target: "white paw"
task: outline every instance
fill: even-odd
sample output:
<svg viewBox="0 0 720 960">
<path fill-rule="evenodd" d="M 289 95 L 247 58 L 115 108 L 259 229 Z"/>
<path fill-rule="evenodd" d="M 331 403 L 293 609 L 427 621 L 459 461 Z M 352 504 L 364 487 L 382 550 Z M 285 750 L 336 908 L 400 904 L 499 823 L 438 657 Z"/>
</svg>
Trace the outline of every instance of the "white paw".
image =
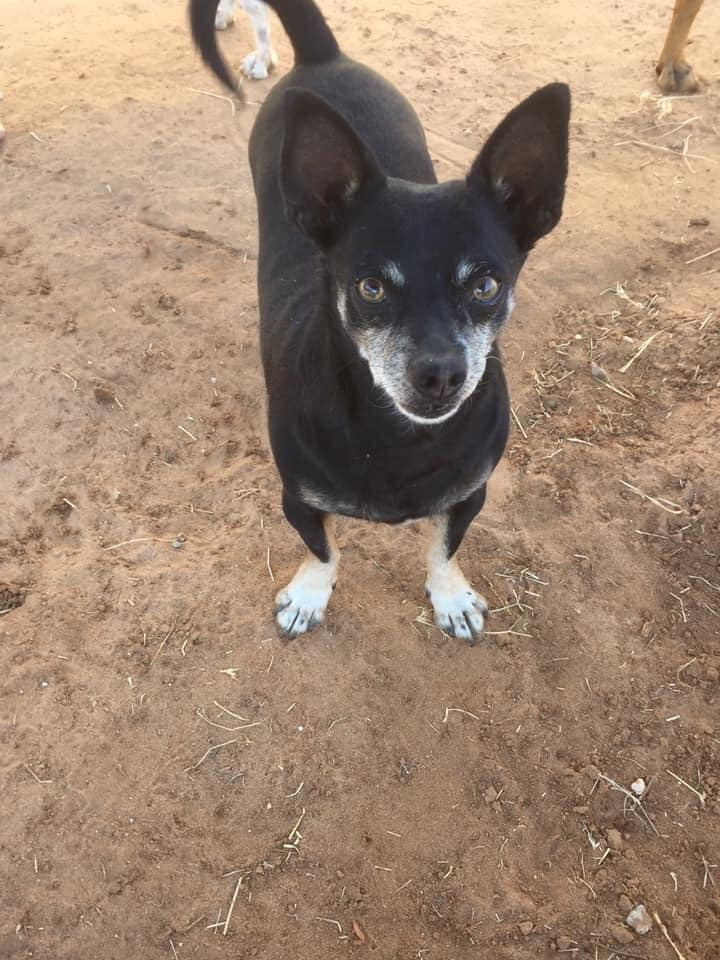
<svg viewBox="0 0 720 960">
<path fill-rule="evenodd" d="M 267 79 L 269 72 L 273 69 L 277 62 L 277 55 L 272 50 L 268 53 L 264 53 L 259 50 L 254 50 L 243 59 L 242 70 L 245 76 L 250 79 L 259 80 Z"/>
<path fill-rule="evenodd" d="M 224 11 L 219 7 L 216 13 L 215 20 L 215 30 L 225 30 L 234 23 L 234 17 L 233 13 Z"/>
<path fill-rule="evenodd" d="M 292 639 L 308 631 L 324 620 L 325 611 L 334 587 L 336 563 L 323 563 L 313 558 L 304 562 L 289 585 L 277 594 L 275 609 L 277 622 L 282 632 Z"/>
<path fill-rule="evenodd" d="M 479 639 L 483 631 L 488 610 L 485 599 L 468 587 L 460 592 L 451 594 L 447 594 L 436 590 L 429 594 L 433 606 L 436 625 L 445 633 L 467 642 L 472 645 Z"/>
<path fill-rule="evenodd" d="M 469 588 L 459 593 L 449 595 L 435 592 L 430 595 L 434 611 L 436 625 L 445 633 L 472 644 L 482 635 L 488 610 L 487 605 L 483 597 Z"/>
</svg>

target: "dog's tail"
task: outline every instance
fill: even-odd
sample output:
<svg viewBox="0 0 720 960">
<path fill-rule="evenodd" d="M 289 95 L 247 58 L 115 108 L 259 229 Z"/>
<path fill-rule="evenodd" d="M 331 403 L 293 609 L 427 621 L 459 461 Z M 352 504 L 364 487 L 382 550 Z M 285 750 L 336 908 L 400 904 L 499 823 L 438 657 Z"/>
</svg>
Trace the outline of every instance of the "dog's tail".
<svg viewBox="0 0 720 960">
<path fill-rule="evenodd" d="M 268 0 L 268 5 L 276 11 L 294 49 L 296 65 L 308 65 L 323 63 L 333 59 L 340 53 L 337 41 L 314 0 Z M 219 51 L 214 23 L 218 0 L 190 0 L 190 18 L 192 35 L 204 61 L 224 84 L 234 91 L 238 91 L 238 82 Z"/>
</svg>

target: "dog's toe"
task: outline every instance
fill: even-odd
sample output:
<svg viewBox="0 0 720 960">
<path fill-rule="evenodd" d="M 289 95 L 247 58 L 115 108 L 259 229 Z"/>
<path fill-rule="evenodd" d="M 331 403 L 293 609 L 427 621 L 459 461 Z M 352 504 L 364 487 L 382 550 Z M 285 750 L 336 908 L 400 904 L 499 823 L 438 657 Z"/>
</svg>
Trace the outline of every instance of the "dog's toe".
<svg viewBox="0 0 720 960">
<path fill-rule="evenodd" d="M 287 604 L 276 611 L 276 620 L 283 634 L 289 638 L 293 639 L 307 632 L 324 620 L 324 609 L 303 608 L 290 599 Z"/>
<path fill-rule="evenodd" d="M 259 80 L 267 79 L 269 73 L 273 68 L 277 62 L 277 58 L 274 52 L 266 56 L 260 50 L 256 50 L 245 56 L 242 66 L 242 70 L 244 74 L 248 79 Z"/>
<path fill-rule="evenodd" d="M 276 620 L 283 634 L 292 639 L 308 632 L 323 621 L 327 604 L 334 584 L 321 582 L 312 582 L 302 571 L 289 585 L 276 596 L 275 607 Z"/>
<path fill-rule="evenodd" d="M 431 600 L 434 609 L 436 625 L 445 633 L 473 645 L 480 637 L 484 629 L 488 608 L 484 599 L 470 588 L 454 594 L 442 594 L 437 591 L 432 593 Z"/>
</svg>

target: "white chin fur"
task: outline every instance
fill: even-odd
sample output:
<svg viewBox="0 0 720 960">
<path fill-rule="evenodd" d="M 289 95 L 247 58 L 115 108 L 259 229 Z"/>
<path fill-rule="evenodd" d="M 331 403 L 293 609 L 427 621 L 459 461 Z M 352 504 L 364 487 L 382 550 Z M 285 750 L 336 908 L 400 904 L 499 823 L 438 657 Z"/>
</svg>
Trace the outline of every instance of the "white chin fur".
<svg viewBox="0 0 720 960">
<path fill-rule="evenodd" d="M 419 416 L 410 412 L 400 405 L 397 401 L 393 400 L 393 402 L 400 413 L 412 422 L 425 425 L 439 424 L 449 419 L 456 414 L 462 404 L 459 404 L 451 410 L 441 416 L 434 418 L 428 418 Z"/>
</svg>

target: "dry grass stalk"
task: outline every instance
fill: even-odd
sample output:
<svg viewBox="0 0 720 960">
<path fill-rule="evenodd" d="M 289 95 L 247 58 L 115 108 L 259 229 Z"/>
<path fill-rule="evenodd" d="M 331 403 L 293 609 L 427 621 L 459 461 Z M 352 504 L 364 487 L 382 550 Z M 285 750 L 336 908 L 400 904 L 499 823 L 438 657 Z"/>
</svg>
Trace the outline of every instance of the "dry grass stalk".
<svg viewBox="0 0 720 960">
<path fill-rule="evenodd" d="M 239 876 L 230 905 L 224 924 L 222 932 L 223 936 L 227 935 L 231 918 L 243 880 L 243 876 Z"/>
<path fill-rule="evenodd" d="M 666 772 L 678 782 L 696 795 L 699 801 L 701 808 L 705 808 L 706 794 L 703 792 L 699 791 L 682 778 L 667 768 Z"/>
<path fill-rule="evenodd" d="M 234 99 L 230 97 L 211 92 L 204 91 L 194 88 L 186 88 L 188 91 L 196 94 L 223 101 L 229 104 L 232 116 L 236 116 L 236 103 Z"/>
<path fill-rule="evenodd" d="M 624 808 L 626 813 L 628 808 L 637 814 L 637 810 L 641 814 L 640 819 L 648 825 L 656 836 L 660 835 L 652 820 L 645 810 L 640 799 L 629 790 L 603 774 L 599 774 L 599 778 L 608 784 L 612 789 L 622 793 L 625 798 Z M 629 800 L 631 807 L 627 804 Z"/>
<path fill-rule="evenodd" d="M 177 623 L 177 618 L 161 642 L 158 648 L 152 658 L 149 666 L 152 667 L 154 663 L 163 649 L 167 641 L 174 631 Z"/>
<path fill-rule="evenodd" d="M 720 247 L 717 247 L 712 250 L 686 261 L 686 265 L 690 265 L 696 262 L 703 260 L 720 252 Z"/>
<path fill-rule="evenodd" d="M 233 739 L 214 745 L 208 748 L 199 761 L 187 768 L 186 767 L 184 772 L 188 772 L 198 768 L 210 756 L 215 752 L 226 746 L 233 744 L 237 742 L 237 738 L 233 738 Z"/>
<path fill-rule="evenodd" d="M 674 951 L 678 959 L 679 960 L 687 960 L 687 959 L 672 940 L 665 926 L 658 913 L 654 910 L 653 917 L 657 924 L 661 932 Z"/>
<path fill-rule="evenodd" d="M 665 498 L 652 496 L 624 480 L 619 480 L 620 483 L 642 498 L 645 499 L 669 513 L 677 515 L 684 513 L 683 507 Z"/>
<path fill-rule="evenodd" d="M 626 373 L 630 367 L 642 354 L 658 335 L 664 331 L 658 330 L 652 334 L 643 342 L 638 350 L 619 370 L 620 373 Z"/>
</svg>

